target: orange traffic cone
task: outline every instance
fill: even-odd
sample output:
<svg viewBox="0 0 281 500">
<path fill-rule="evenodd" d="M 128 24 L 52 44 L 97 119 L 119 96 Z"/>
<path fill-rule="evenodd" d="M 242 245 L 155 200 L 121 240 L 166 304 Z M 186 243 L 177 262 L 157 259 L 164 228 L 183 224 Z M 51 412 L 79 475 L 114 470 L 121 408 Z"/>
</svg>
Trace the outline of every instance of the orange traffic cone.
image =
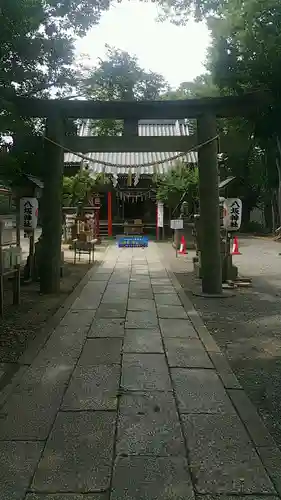
<svg viewBox="0 0 281 500">
<path fill-rule="evenodd" d="M 233 242 L 233 246 L 232 250 L 231 255 L 241 255 L 240 250 L 239 252 L 239 247 L 238 240 L 237 236 L 234 236 Z"/>
<path fill-rule="evenodd" d="M 179 254 L 187 254 L 186 248 L 186 244 L 184 236 L 182 234 L 180 247 Z"/>
</svg>

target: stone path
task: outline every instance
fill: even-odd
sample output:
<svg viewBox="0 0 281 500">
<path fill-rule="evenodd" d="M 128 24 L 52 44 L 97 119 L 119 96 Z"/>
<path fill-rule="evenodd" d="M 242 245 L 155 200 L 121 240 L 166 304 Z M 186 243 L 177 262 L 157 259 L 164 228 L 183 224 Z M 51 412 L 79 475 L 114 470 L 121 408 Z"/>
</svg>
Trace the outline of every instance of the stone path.
<svg viewBox="0 0 281 500">
<path fill-rule="evenodd" d="M 89 280 L 64 317 L 35 358 L 0 411 L 0 500 L 185 500 L 206 495 L 206 500 L 247 497 L 275 500 L 280 492 L 275 473 L 280 465 L 271 459 L 275 444 L 263 427 L 217 346 L 189 302 L 183 296 L 176 280 L 163 266 L 154 243 L 147 250 L 110 247 L 103 265 L 89 272 Z"/>
</svg>

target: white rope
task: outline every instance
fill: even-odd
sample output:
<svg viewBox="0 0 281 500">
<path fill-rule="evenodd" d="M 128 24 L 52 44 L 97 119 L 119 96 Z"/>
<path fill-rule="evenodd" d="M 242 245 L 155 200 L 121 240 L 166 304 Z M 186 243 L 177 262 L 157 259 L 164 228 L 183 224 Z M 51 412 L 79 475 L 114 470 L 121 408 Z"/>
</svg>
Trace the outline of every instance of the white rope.
<svg viewBox="0 0 281 500">
<path fill-rule="evenodd" d="M 166 162 L 170 162 L 185 156 L 189 153 L 206 145 L 210 143 L 219 138 L 219 135 L 217 135 L 210 139 L 209 139 L 203 143 L 196 145 L 191 148 L 186 152 L 177 154 L 167 159 L 167 158 L 163 159 L 163 160 L 147 162 L 147 163 L 127 165 L 108 162 L 101 160 L 88 157 L 81 153 L 77 153 L 70 149 L 65 147 L 46 136 L 43 136 L 45 140 L 61 148 L 65 151 L 71 153 L 87 162 L 98 163 L 106 167 L 124 168 L 125 167 L 129 169 L 132 168 L 143 168 L 155 165 L 159 165 Z"/>
</svg>

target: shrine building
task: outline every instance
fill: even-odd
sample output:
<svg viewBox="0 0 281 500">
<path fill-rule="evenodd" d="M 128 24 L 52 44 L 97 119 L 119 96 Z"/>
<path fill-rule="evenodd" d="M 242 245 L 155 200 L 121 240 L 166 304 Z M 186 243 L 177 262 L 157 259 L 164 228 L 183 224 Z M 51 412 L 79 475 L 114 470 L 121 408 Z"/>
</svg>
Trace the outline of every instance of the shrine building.
<svg viewBox="0 0 281 500">
<path fill-rule="evenodd" d="M 93 176 L 104 173 L 111 176 L 112 183 L 105 186 L 104 192 L 98 193 L 101 201 L 100 218 L 101 235 L 106 236 L 109 218 L 112 220 L 112 235 L 123 232 L 124 223 L 131 224 L 135 221 L 142 224 L 145 234 L 155 234 L 156 222 L 156 186 L 157 178 L 165 174 L 178 165 L 180 161 L 187 165 L 197 167 L 197 151 L 190 151 L 189 153 L 175 152 L 95 152 L 85 154 L 89 161 L 71 152 L 66 152 L 64 156 L 65 170 L 73 175 L 82 168 L 86 168 Z M 138 120 L 138 136 L 189 136 L 193 132 L 187 120 Z M 91 121 L 81 122 L 76 134 L 81 137 L 94 136 L 93 127 Z M 168 223 L 169 215 L 165 209 L 164 220 Z"/>
</svg>

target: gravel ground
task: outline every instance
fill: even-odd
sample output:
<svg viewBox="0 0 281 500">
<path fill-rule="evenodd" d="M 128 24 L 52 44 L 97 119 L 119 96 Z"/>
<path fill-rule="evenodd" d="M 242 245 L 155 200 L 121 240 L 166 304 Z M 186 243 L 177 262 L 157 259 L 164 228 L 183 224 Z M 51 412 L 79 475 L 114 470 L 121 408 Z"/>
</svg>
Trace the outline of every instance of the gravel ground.
<svg viewBox="0 0 281 500">
<path fill-rule="evenodd" d="M 186 256 L 180 256 L 176 260 L 175 253 L 170 244 L 163 243 L 159 246 L 164 257 L 169 260 L 171 267 L 196 308 L 200 312 L 207 327 L 228 359 L 232 368 L 244 389 L 257 408 L 280 448 L 281 448 L 281 298 L 281 258 L 278 254 L 281 250 L 281 245 L 268 238 L 248 238 L 244 237 L 240 241 L 241 256 L 236 256 L 234 262 L 238 267 L 240 276 L 251 277 L 253 281 L 251 288 L 241 288 L 236 291 L 234 297 L 219 299 L 207 299 L 194 296 L 191 291 L 194 287 L 198 286 L 198 281 L 194 278 L 192 270 L 192 257 L 195 252 L 191 252 Z"/>
<path fill-rule="evenodd" d="M 71 262 L 66 262 L 64 266 L 64 275 L 61 281 L 61 290 L 60 294 L 44 296 L 39 295 L 39 283 L 34 283 L 21 286 L 21 303 L 19 307 L 12 305 L 12 300 L 11 285 L 7 284 L 5 292 L 4 306 L 5 308 L 4 318 L 0 319 L 0 380 L 1 378 L 1 367 L 4 369 L 10 368 L 2 365 L 12 363 L 16 363 L 19 357 L 27 347 L 28 343 L 35 337 L 37 333 L 44 325 L 47 320 L 56 312 L 83 277 L 89 268 L 86 258 L 75 265 Z M 104 247 L 99 247 L 97 256 L 96 265 L 102 257 Z"/>
</svg>

